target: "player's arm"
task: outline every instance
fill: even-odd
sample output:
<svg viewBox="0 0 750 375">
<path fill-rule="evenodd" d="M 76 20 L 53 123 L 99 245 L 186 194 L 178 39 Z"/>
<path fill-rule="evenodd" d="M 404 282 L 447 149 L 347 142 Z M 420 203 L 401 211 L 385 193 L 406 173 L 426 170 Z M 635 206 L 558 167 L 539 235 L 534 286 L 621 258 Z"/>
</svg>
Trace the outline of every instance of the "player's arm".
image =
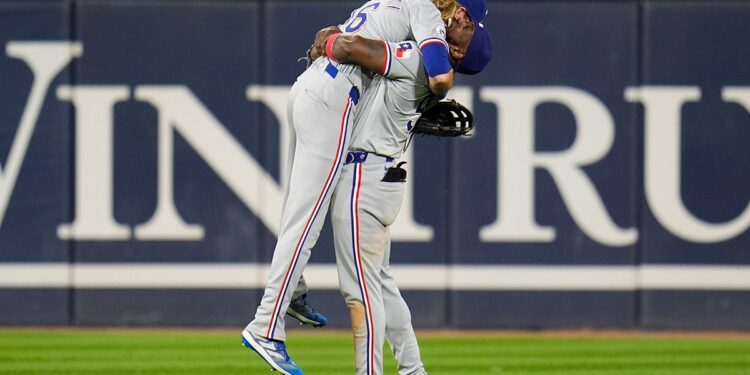
<svg viewBox="0 0 750 375">
<path fill-rule="evenodd" d="M 430 38 L 422 41 L 419 45 L 420 50 L 423 56 L 424 65 L 429 77 L 429 86 L 431 91 L 436 95 L 440 97 L 444 97 L 453 85 L 454 81 L 454 74 L 448 53 L 448 47 L 445 41 L 438 38 Z"/>
<path fill-rule="evenodd" d="M 333 34 L 329 36 L 325 45 L 326 55 L 333 60 L 343 63 L 359 65 L 363 68 L 376 73 L 385 75 L 387 73 L 389 50 L 388 44 L 383 41 L 369 39 L 356 35 Z"/>
<path fill-rule="evenodd" d="M 382 41 L 369 39 L 356 35 L 335 33 L 328 36 L 325 45 L 325 52 L 328 57 L 338 62 L 358 65 L 366 69 L 386 76 L 390 78 L 398 78 L 392 76 L 389 69 L 393 52 L 393 45 Z M 453 84 L 454 72 L 449 62 L 436 71 L 445 73 L 432 75 L 429 71 L 435 72 L 435 64 L 430 65 L 430 52 L 443 48 L 443 44 L 435 43 L 434 47 L 420 48 L 423 55 L 422 62 L 429 76 L 429 86 L 432 93 L 439 97 L 444 97 Z M 425 51 L 429 52 L 425 55 Z"/>
<path fill-rule="evenodd" d="M 411 3 L 409 10 L 409 16 L 412 33 L 419 45 L 423 58 L 423 63 L 429 77 L 429 88 L 437 96 L 444 97 L 453 85 L 454 81 L 454 73 L 450 62 L 448 46 L 445 40 L 446 33 L 442 17 L 437 8 L 429 1 Z"/>
<path fill-rule="evenodd" d="M 454 73 L 452 69 L 446 73 L 433 76 L 429 76 L 429 86 L 432 93 L 442 98 L 446 96 L 448 91 L 452 88 L 454 80 Z"/>
</svg>

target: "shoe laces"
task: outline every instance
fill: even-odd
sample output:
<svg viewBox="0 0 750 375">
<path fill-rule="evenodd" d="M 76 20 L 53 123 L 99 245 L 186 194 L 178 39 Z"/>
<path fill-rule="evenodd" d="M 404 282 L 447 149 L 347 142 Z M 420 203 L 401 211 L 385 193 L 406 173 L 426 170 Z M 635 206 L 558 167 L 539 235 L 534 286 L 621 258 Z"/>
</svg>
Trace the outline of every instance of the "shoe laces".
<svg viewBox="0 0 750 375">
<path fill-rule="evenodd" d="M 311 306 L 307 303 L 307 294 L 302 294 L 292 302 L 294 305 L 302 308 L 308 311 L 312 312 L 313 310 Z"/>
<path fill-rule="evenodd" d="M 284 343 L 280 341 L 272 341 L 275 347 L 277 352 L 281 353 L 283 356 L 285 361 L 289 362 L 291 359 L 287 352 L 286 347 Z"/>
</svg>

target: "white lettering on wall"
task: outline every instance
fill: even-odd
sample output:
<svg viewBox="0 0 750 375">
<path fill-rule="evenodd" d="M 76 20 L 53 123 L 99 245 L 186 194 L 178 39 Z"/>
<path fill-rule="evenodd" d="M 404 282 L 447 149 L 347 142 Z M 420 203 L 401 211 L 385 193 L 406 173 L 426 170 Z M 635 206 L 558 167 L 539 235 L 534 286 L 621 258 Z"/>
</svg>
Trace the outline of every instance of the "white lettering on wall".
<svg viewBox="0 0 750 375">
<path fill-rule="evenodd" d="M 32 71 L 34 78 L 23 113 L 10 150 L 5 166 L 0 166 L 0 226 L 1 226 L 22 165 L 47 92 L 52 81 L 73 59 L 82 56 L 83 46 L 78 42 L 8 42 L 6 46 L 6 56 L 24 61 Z"/>
<path fill-rule="evenodd" d="M 622 229 L 610 217 L 595 186 L 581 168 L 599 161 L 608 153 L 614 141 L 614 123 L 608 110 L 598 99 L 583 91 L 568 87 L 511 88 L 486 87 L 479 92 L 481 99 L 496 104 L 499 113 L 498 178 L 497 221 L 480 229 L 480 238 L 484 241 L 527 241 L 552 242 L 555 238 L 555 227 L 541 226 L 535 221 L 535 192 L 534 169 L 541 168 L 550 173 L 568 209 L 577 225 L 591 238 L 600 243 L 611 246 L 624 246 L 636 243 L 638 236 L 635 228 Z M 571 111 L 575 119 L 577 135 L 573 144 L 569 149 L 555 152 L 534 152 L 535 108 L 543 103 L 560 103 Z"/>
<path fill-rule="evenodd" d="M 725 223 L 708 223 L 694 216 L 685 206 L 681 197 L 680 175 L 682 170 L 681 161 L 681 110 L 684 103 L 700 101 L 701 93 L 699 87 L 685 86 L 645 86 L 625 89 L 625 97 L 628 101 L 643 103 L 645 113 L 645 160 L 644 181 L 647 201 L 652 212 L 658 221 L 669 231 L 680 238 L 694 242 L 707 243 L 724 241 L 743 233 L 750 225 L 750 205 L 735 219 Z M 750 90 L 738 88 L 725 88 L 722 93 L 724 100 L 738 103 L 750 111 Z"/>
<path fill-rule="evenodd" d="M 62 239 L 103 240 L 128 240 L 131 235 L 130 227 L 115 222 L 113 211 L 113 110 L 115 103 L 130 99 L 130 89 L 126 86 L 78 86 L 74 87 L 63 85 L 58 87 L 56 94 L 58 99 L 72 102 L 75 107 L 75 132 L 76 136 L 75 163 L 75 218 L 72 223 L 58 226 L 58 237 Z"/>
<path fill-rule="evenodd" d="M 57 226 L 60 239 L 91 240 L 166 240 L 197 241 L 204 237 L 204 227 L 198 223 L 186 223 L 174 199 L 174 135 L 180 135 L 244 204 L 272 233 L 277 234 L 289 159 L 287 147 L 289 134 L 285 108 L 289 86 L 249 85 L 246 92 L 247 100 L 263 102 L 276 118 L 279 127 L 280 181 L 276 182 L 187 87 L 179 85 L 146 85 L 133 87 L 133 99 L 150 103 L 158 112 L 158 151 L 157 204 L 152 218 L 134 228 L 117 222 L 114 215 L 113 109 L 116 104 L 131 99 L 131 87 L 124 85 L 60 85 L 56 91 L 57 99 L 71 103 L 75 110 L 75 215 L 73 221 Z M 545 197 L 536 197 L 534 171 L 541 169 L 549 173 L 576 225 L 593 240 L 604 245 L 617 247 L 632 245 L 639 239 L 637 229 L 618 227 L 607 210 L 597 187 L 583 168 L 598 163 L 609 153 L 615 140 L 615 124 L 609 111 L 599 99 L 577 88 L 554 86 L 530 87 L 489 87 L 479 90 L 480 99 L 498 107 L 497 184 L 497 219 L 479 230 L 480 240 L 490 242 L 553 242 L 556 236 L 555 224 L 541 225 L 536 221 L 535 208 Z M 714 243 L 728 240 L 745 232 L 750 226 L 750 202 L 737 217 L 722 223 L 706 222 L 688 211 L 681 197 L 681 110 L 685 103 L 700 101 L 700 88 L 693 86 L 644 86 L 626 88 L 624 94 L 626 101 L 641 103 L 644 108 L 644 184 L 646 201 L 654 216 L 665 229 L 679 238 L 698 243 Z M 82 55 L 83 47 L 79 42 L 8 42 L 5 51 L 7 56 L 24 61 L 33 74 L 33 82 L 5 164 L 0 166 L 0 226 L 3 221 L 47 93 L 53 80 L 74 59 Z M 572 145 L 563 151 L 535 151 L 535 110 L 543 103 L 557 103 L 567 108 L 575 118 L 576 137 Z M 434 236 L 433 228 L 416 222 L 414 208 L 414 179 L 420 175 L 412 163 L 401 212 L 392 229 L 393 240 L 430 242 Z M 740 105 L 750 113 L 750 87 L 724 87 L 722 100 Z M 450 94 L 471 108 L 473 104 L 473 88 L 457 87 Z M 403 158 L 413 161 L 413 145 Z"/>
<path fill-rule="evenodd" d="M 280 220 L 281 188 L 261 166 L 193 94 L 186 86 L 157 86 L 145 85 L 135 87 L 135 98 L 149 103 L 156 107 L 159 114 L 160 137 L 159 188 L 159 201 L 157 211 L 148 222 L 136 227 L 136 237 L 142 239 L 200 239 L 203 235 L 203 226 L 187 225 L 174 207 L 173 188 L 172 152 L 171 131 L 175 129 L 206 162 L 238 197 L 264 224 L 272 233 L 277 233 Z"/>
</svg>

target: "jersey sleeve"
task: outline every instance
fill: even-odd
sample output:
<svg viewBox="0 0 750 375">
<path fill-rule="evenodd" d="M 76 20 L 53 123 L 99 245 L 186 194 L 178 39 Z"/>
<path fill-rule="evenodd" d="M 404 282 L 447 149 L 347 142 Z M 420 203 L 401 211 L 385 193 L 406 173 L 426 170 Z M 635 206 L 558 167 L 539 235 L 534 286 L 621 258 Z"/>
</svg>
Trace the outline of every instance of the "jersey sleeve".
<svg viewBox="0 0 750 375">
<path fill-rule="evenodd" d="M 441 43 L 447 48 L 445 27 L 439 11 L 429 0 L 413 0 L 408 2 L 409 21 L 414 39 L 420 46 L 425 42 L 433 40 Z"/>
<path fill-rule="evenodd" d="M 416 43 L 412 41 L 405 41 L 396 43 L 386 43 L 386 59 L 385 66 L 383 70 L 383 76 L 390 79 L 394 79 L 411 78 L 416 77 L 422 65 L 422 58 L 420 52 Z"/>
<path fill-rule="evenodd" d="M 445 27 L 439 11 L 429 0 L 415 0 L 409 2 L 409 18 L 412 34 L 420 49 L 423 55 L 424 65 L 428 73 L 432 77 L 446 73 L 452 69 L 449 58 Z"/>
</svg>

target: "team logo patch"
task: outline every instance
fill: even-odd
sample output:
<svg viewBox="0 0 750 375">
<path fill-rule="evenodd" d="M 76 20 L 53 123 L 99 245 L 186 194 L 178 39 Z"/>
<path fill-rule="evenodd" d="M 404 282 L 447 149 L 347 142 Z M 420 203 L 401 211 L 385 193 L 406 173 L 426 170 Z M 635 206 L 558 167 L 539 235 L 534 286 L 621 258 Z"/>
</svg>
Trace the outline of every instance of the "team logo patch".
<svg viewBox="0 0 750 375">
<path fill-rule="evenodd" d="M 408 59 L 410 56 L 412 52 L 413 48 L 411 43 L 400 43 L 398 48 L 396 50 L 396 57 L 400 59 Z"/>
<path fill-rule="evenodd" d="M 446 38 L 446 31 L 444 26 L 440 25 L 441 26 L 437 26 L 435 30 L 438 36 L 439 34 L 441 38 L 444 39 Z"/>
</svg>

